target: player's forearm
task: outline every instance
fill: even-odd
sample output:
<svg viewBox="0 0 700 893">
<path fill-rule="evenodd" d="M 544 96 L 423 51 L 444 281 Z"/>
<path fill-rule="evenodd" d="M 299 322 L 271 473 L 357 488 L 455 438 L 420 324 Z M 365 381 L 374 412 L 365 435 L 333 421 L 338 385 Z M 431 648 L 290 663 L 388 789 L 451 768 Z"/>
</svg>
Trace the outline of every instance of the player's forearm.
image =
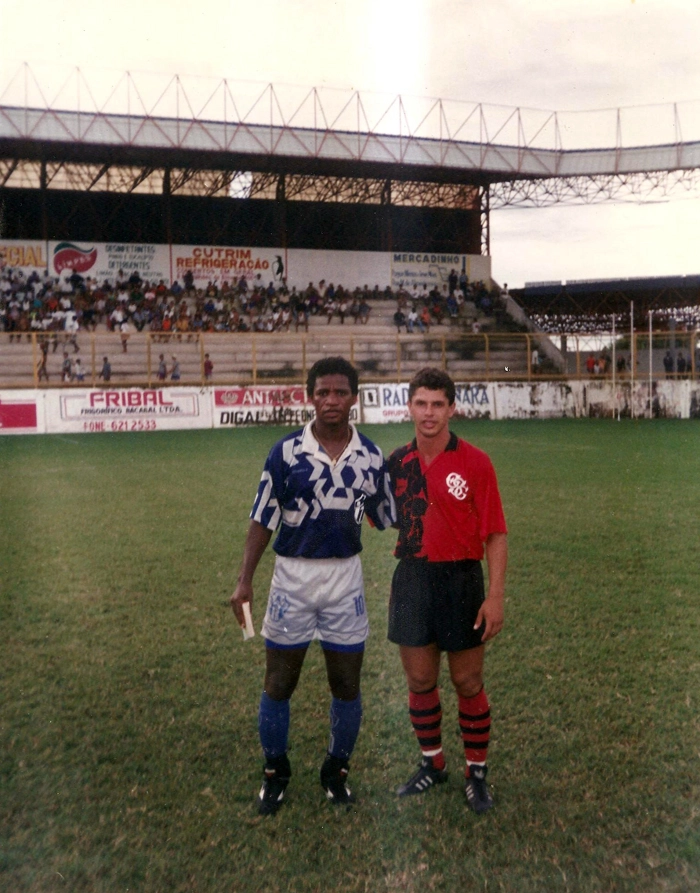
<svg viewBox="0 0 700 893">
<path fill-rule="evenodd" d="M 255 521 L 251 519 L 246 539 L 243 558 L 237 579 L 239 583 L 252 584 L 253 576 L 261 558 L 272 536 L 272 531 Z"/>
<path fill-rule="evenodd" d="M 489 536 L 485 545 L 485 552 L 489 575 L 488 598 L 504 599 L 505 582 L 507 563 L 507 535 L 502 533 L 494 533 Z"/>
</svg>

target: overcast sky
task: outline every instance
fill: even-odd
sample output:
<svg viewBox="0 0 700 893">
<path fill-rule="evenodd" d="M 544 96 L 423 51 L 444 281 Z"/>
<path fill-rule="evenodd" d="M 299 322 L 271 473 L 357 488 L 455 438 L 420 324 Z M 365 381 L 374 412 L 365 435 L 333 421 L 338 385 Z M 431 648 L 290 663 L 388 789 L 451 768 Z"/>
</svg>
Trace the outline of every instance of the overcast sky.
<svg viewBox="0 0 700 893">
<path fill-rule="evenodd" d="M 205 0 L 179 5 L 161 0 L 125 0 L 108 6 L 91 0 L 36 0 L 29 8 L 23 0 L 0 0 L 3 43 L 0 90 L 20 61 L 43 68 L 55 66 L 58 80 L 67 66 L 80 65 L 88 78 L 97 78 L 98 69 L 165 72 L 200 76 L 433 97 L 565 112 L 656 104 L 687 103 L 700 100 L 699 0 L 341 0 Z M 651 204 L 620 202 L 586 206 L 492 212 L 491 247 L 494 278 L 515 287 L 529 281 L 646 275 L 699 274 L 700 200 L 684 193 L 679 199 Z M 684 139 L 696 135 L 699 121 L 683 122 L 684 105 L 679 106 Z M 667 109 L 645 110 L 644 122 L 670 118 Z"/>
</svg>

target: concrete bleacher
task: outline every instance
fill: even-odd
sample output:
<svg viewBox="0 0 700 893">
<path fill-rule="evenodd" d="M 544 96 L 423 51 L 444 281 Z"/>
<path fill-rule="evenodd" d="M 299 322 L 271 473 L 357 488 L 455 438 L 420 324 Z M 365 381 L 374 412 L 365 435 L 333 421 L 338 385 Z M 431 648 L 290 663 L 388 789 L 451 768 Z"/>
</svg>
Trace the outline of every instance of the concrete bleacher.
<svg viewBox="0 0 700 893">
<path fill-rule="evenodd" d="M 202 358 L 208 352 L 214 365 L 213 383 L 271 383 L 303 380 L 304 371 L 322 357 L 338 354 L 352 359 L 364 380 L 404 380 L 425 365 L 445 366 L 455 378 L 469 380 L 490 374 L 522 375 L 527 373 L 527 352 L 524 340 L 500 335 L 489 339 L 488 350 L 485 337 L 469 335 L 475 311 L 464 313 L 458 319 L 431 326 L 429 333 L 398 334 L 392 318 L 397 304 L 392 300 L 373 301 L 368 324 L 355 323 L 349 316 L 342 325 L 336 316 L 329 324 L 325 315 L 310 316 L 308 330 L 271 333 L 206 333 L 201 336 L 131 333 L 124 353 L 120 336 L 99 325 L 95 333 L 81 332 L 78 337 L 79 352 L 58 333 L 55 352 L 51 343 L 48 356 L 49 387 L 61 386 L 61 368 L 64 348 L 72 359 L 80 357 L 85 373 L 84 386 L 103 385 L 99 375 L 104 355 L 112 365 L 112 385 L 156 385 L 159 354 L 163 353 L 169 370 L 176 355 L 181 371 L 181 383 L 203 384 Z M 40 358 L 40 351 L 25 334 L 19 342 L 0 334 L 0 386 L 34 387 L 34 370 Z M 484 332 L 489 330 L 489 318 L 479 320 Z"/>
</svg>

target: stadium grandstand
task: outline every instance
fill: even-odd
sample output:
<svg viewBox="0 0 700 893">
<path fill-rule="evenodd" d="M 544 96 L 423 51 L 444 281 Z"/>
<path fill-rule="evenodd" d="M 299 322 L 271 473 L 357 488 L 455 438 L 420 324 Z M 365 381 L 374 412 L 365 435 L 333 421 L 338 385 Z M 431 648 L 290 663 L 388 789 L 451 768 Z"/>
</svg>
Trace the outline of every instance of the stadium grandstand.
<svg viewBox="0 0 700 893">
<path fill-rule="evenodd" d="M 600 200 L 693 182 L 700 165 L 700 142 L 658 137 L 653 143 L 623 145 L 624 125 L 635 113 L 616 111 L 614 147 L 563 147 L 560 133 L 573 131 L 557 114 L 497 109 L 431 100 L 413 108 L 401 97 L 382 109 L 360 94 L 329 98 L 316 89 L 292 96 L 270 85 L 254 96 L 250 86 L 222 82 L 210 93 L 196 96 L 179 77 L 154 87 L 125 74 L 100 102 L 77 69 L 74 84 L 51 99 L 27 66 L 0 94 L 0 247 L 3 259 L 0 307 L 5 334 L 0 355 L 0 380 L 7 384 L 73 383 L 74 373 L 56 365 L 81 350 L 84 381 L 99 385 L 105 356 L 110 356 L 113 378 L 138 384 L 164 380 L 159 371 L 166 353 L 166 372 L 205 383 L 207 361 L 221 381 L 300 380 L 309 361 L 332 350 L 353 356 L 363 373 L 395 381 L 426 362 L 438 362 L 463 378 L 532 377 L 534 354 L 539 374 L 571 374 L 571 364 L 549 335 L 590 335 L 632 326 L 689 332 L 697 327 L 698 277 L 604 282 L 538 283 L 509 293 L 490 278 L 490 213 L 497 206 Z M 689 366 L 695 374 L 695 341 L 688 339 Z M 190 252 L 180 268 L 172 263 L 184 245 Z M 111 257 L 100 270 L 100 251 Z"/>
</svg>

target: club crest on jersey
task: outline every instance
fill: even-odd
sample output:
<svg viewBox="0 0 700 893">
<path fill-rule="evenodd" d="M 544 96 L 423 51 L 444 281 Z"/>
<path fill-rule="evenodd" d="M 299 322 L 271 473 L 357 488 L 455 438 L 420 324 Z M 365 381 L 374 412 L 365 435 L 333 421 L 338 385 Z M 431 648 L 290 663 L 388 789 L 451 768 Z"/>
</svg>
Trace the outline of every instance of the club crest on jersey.
<svg viewBox="0 0 700 893">
<path fill-rule="evenodd" d="M 366 494 L 362 493 L 355 501 L 354 506 L 354 517 L 357 524 L 361 524 L 365 513 L 364 505 L 366 500 Z"/>
<path fill-rule="evenodd" d="M 449 493 L 457 499 L 461 501 L 466 499 L 469 488 L 466 482 L 458 473 L 454 472 L 447 475 L 446 482 Z"/>
</svg>

